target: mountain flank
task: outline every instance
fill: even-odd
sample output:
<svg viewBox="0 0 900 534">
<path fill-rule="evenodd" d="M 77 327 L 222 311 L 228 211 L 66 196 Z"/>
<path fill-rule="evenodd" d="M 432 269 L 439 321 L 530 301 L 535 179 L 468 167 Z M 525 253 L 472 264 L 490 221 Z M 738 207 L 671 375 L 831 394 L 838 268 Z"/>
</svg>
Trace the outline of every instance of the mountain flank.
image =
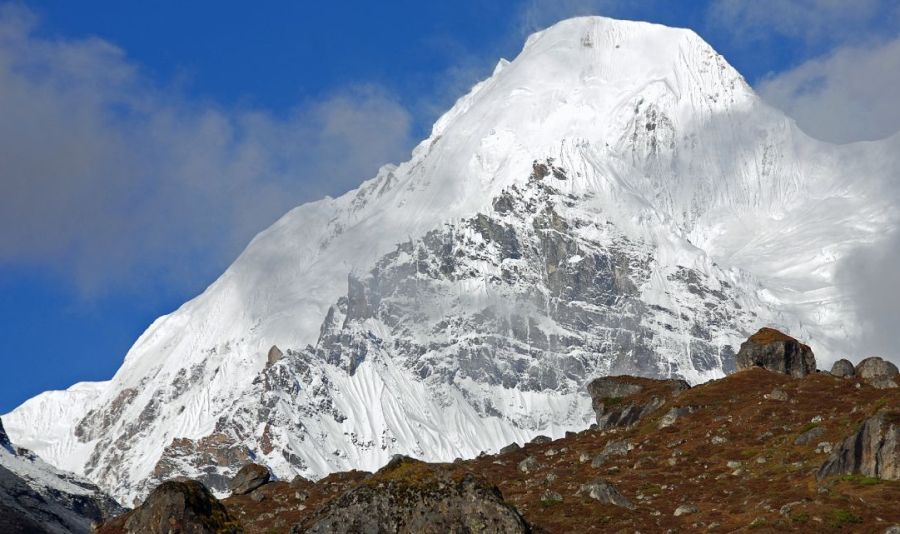
<svg viewBox="0 0 900 534">
<path fill-rule="evenodd" d="M 815 370 L 796 376 L 791 366 L 767 358 L 768 366 L 749 362 L 734 374 L 693 387 L 679 381 L 620 376 L 597 379 L 589 387 L 598 421 L 589 428 L 555 440 L 541 436 L 525 444 L 514 443 L 499 453 L 446 463 L 428 463 L 399 455 L 376 473 L 353 471 L 332 474 L 316 482 L 297 477 L 291 481 L 269 481 L 221 500 L 234 532 L 659 532 L 698 531 L 895 532 L 900 520 L 900 387 L 883 387 L 885 379 L 896 381 L 898 377 L 863 371 L 872 367 L 891 374 L 890 366 L 862 362 L 849 377 Z M 799 353 L 808 364 L 803 344 L 781 333 L 764 332 L 751 337 L 745 345 L 750 353 L 781 354 L 787 362 Z M 101 533 L 137 532 L 126 525 L 155 499 L 152 494 L 147 504 L 101 527 Z M 268 474 L 255 467 L 255 480 L 264 481 Z"/>
</svg>

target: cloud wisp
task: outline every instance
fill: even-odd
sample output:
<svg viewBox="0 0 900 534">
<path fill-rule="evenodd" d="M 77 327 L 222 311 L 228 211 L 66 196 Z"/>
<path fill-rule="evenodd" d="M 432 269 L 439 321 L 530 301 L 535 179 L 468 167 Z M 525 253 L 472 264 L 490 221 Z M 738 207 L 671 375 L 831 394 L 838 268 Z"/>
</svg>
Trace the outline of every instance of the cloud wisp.
<svg viewBox="0 0 900 534">
<path fill-rule="evenodd" d="M 897 104 L 897 88 L 900 84 L 900 37 L 875 44 L 842 46 L 824 56 L 810 60 L 792 69 L 766 78 L 757 84 L 757 90 L 763 98 L 795 119 L 801 127 L 811 135 L 823 140 L 840 143 L 864 140 L 878 140 L 892 135 L 900 129 L 900 108 Z"/>
<path fill-rule="evenodd" d="M 194 292 L 220 272 L 254 235 L 292 207 L 327 194 L 339 194 L 375 174 L 380 164 L 405 158 L 411 145 L 411 114 L 380 86 L 362 85 L 345 88 L 319 100 L 301 103 L 287 117 L 277 118 L 264 110 L 224 108 L 154 84 L 118 47 L 97 38 L 74 40 L 47 39 L 36 36 L 39 22 L 28 9 L 0 5 L 0 165 L 0 264 L 48 266 L 74 284 L 83 295 L 98 295 L 110 290 L 136 290 L 147 284 L 172 286 Z"/>
</svg>

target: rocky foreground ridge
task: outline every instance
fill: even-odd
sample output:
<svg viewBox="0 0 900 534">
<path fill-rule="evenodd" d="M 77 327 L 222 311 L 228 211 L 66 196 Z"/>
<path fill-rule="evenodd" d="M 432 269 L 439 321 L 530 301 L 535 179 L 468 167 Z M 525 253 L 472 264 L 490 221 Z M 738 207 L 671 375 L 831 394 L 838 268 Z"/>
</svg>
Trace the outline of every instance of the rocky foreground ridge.
<svg viewBox="0 0 900 534">
<path fill-rule="evenodd" d="M 524 445 L 513 443 L 496 453 L 450 463 L 427 463 L 399 456 L 375 473 L 352 471 L 333 474 L 313 483 L 299 476 L 291 481 L 273 481 L 267 468 L 251 463 L 231 481 L 232 496 L 218 501 L 199 481 L 170 481 L 159 486 L 140 507 L 100 527 L 100 533 L 143 532 L 546 532 L 785 531 L 900 532 L 900 390 L 897 367 L 879 358 L 869 358 L 855 365 L 843 359 L 830 372 L 816 371 L 811 348 L 780 332 L 765 328 L 744 342 L 737 357 L 739 372 L 692 388 L 682 381 L 621 376 L 600 378 L 588 385 L 598 423 L 556 441 L 541 436 Z"/>
</svg>

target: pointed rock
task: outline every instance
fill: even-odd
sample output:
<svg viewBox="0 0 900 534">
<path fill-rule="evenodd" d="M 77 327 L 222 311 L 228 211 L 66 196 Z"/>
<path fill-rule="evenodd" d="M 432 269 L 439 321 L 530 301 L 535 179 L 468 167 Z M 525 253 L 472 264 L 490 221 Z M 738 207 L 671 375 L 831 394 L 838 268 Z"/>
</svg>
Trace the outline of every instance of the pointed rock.
<svg viewBox="0 0 900 534">
<path fill-rule="evenodd" d="M 271 365 L 282 359 L 284 355 L 282 351 L 275 345 L 273 345 L 268 352 L 267 357 L 267 365 Z"/>
</svg>

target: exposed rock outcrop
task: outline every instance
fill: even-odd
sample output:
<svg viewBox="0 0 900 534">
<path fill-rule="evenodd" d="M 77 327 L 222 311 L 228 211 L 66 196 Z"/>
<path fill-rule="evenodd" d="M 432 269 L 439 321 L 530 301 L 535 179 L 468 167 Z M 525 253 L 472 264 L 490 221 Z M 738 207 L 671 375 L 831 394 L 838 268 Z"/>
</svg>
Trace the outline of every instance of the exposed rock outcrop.
<svg viewBox="0 0 900 534">
<path fill-rule="evenodd" d="M 225 507 L 210 492 L 202 483 L 191 480 L 166 481 L 158 486 L 138 508 L 105 524 L 98 530 L 98 534 L 168 534 L 172 533 L 195 534 L 237 534 L 243 532 L 240 524 L 231 517 Z"/>
<path fill-rule="evenodd" d="M 475 532 L 494 533 L 523 533 L 531 531 L 516 509 L 505 503 L 497 488 L 470 474 L 457 481 L 430 465 L 407 457 L 375 474 L 370 481 L 351 490 L 320 510 L 305 522 L 295 526 L 292 532 L 327 533 L 371 532 L 414 533 Z"/>
<path fill-rule="evenodd" d="M 628 376 L 614 376 L 595 379 L 586 386 L 591 397 L 599 428 L 603 429 L 613 427 L 629 427 L 644 417 L 660 408 L 669 398 L 691 387 L 684 380 L 661 380 L 647 379 Z"/>
<path fill-rule="evenodd" d="M 267 483 L 271 477 L 271 472 L 266 466 L 251 463 L 243 467 L 233 478 L 229 484 L 229 488 L 233 495 L 241 495 L 249 493 Z"/>
<path fill-rule="evenodd" d="M 819 479 L 833 475 L 856 474 L 890 480 L 900 480 L 900 411 L 882 411 L 864 421 L 857 432 L 845 439 L 841 446 L 836 449 L 816 473 Z"/>
<path fill-rule="evenodd" d="M 816 363 L 814 355 L 810 347 L 779 331 L 771 328 L 762 328 L 742 344 L 736 358 L 736 366 L 739 371 L 755 367 L 761 367 L 771 371 L 789 375 L 796 378 L 800 378 L 816 371 Z"/>
</svg>

